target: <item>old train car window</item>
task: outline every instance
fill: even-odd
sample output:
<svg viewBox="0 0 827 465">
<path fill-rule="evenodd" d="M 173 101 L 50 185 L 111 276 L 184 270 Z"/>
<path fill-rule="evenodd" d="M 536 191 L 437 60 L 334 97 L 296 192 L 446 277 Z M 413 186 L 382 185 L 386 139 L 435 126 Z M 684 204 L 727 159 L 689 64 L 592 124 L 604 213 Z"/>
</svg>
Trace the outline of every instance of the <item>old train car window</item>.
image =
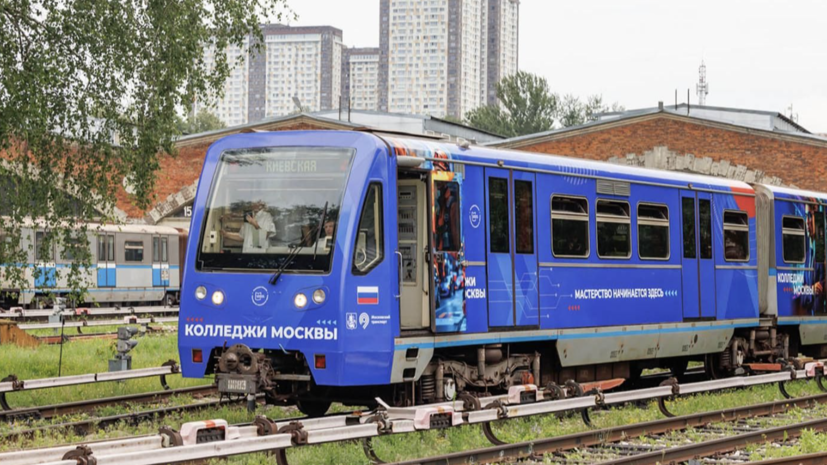
<svg viewBox="0 0 827 465">
<path fill-rule="evenodd" d="M 695 203 L 693 198 L 684 197 L 682 200 L 682 207 L 683 245 L 683 257 L 689 259 L 696 259 L 696 246 L 695 223 Z"/>
<path fill-rule="evenodd" d="M 435 249 L 439 251 L 445 251 L 458 252 L 461 248 L 460 225 L 460 211 L 459 184 L 456 182 L 434 181 L 434 208 L 435 220 L 434 222 L 436 231 L 435 240 Z"/>
<path fill-rule="evenodd" d="M 533 194 L 532 183 L 529 181 L 514 181 L 515 205 L 515 213 L 516 253 L 525 254 L 533 254 L 534 250 L 533 211 Z"/>
<path fill-rule="evenodd" d="M 160 252 L 159 237 L 154 237 L 152 238 L 153 250 L 153 262 L 159 262 L 160 260 Z"/>
<path fill-rule="evenodd" d="M 588 228 L 589 222 L 588 201 L 584 198 L 557 196 L 552 196 L 551 203 L 551 224 L 552 252 L 555 257 L 586 258 L 589 254 L 589 237 Z"/>
<path fill-rule="evenodd" d="M 782 238 L 783 258 L 786 263 L 805 263 L 806 247 L 805 223 L 804 219 L 800 217 L 784 216 L 782 219 Z"/>
<path fill-rule="evenodd" d="M 124 261 L 135 262 L 142 262 L 143 260 L 144 245 L 142 241 L 125 241 L 124 248 Z"/>
<path fill-rule="evenodd" d="M 358 274 L 366 274 L 383 260 L 384 252 L 382 202 L 382 186 L 377 183 L 371 183 L 368 188 L 357 231 L 353 259 L 353 273 Z"/>
<path fill-rule="evenodd" d="M 54 245 L 51 239 L 51 234 L 41 231 L 37 231 L 35 236 L 36 240 L 35 248 L 36 256 L 36 260 L 40 262 L 51 261 L 53 260 L 54 255 L 53 251 Z"/>
<path fill-rule="evenodd" d="M 597 239 L 598 255 L 601 258 L 622 259 L 631 257 L 631 239 L 630 230 L 631 224 L 629 202 L 598 199 L 596 206 Z"/>
<path fill-rule="evenodd" d="M 165 263 L 169 261 L 168 258 L 168 239 L 167 237 L 163 237 L 162 239 L 161 237 L 161 261 Z"/>
<path fill-rule="evenodd" d="M 491 177 L 489 181 L 490 243 L 490 249 L 492 253 L 509 253 L 509 236 L 508 207 L 509 203 L 508 194 L 508 180 L 506 179 Z"/>
<path fill-rule="evenodd" d="M 730 261 L 748 261 L 749 257 L 749 226 L 747 212 L 739 211 L 725 211 L 723 220 L 724 238 L 724 252 L 725 260 Z"/>
<path fill-rule="evenodd" d="M 712 259 L 712 229 L 711 206 L 710 200 L 706 199 L 699 199 L 699 219 L 700 241 L 700 259 Z"/>
<path fill-rule="evenodd" d="M 637 214 L 639 258 L 646 259 L 665 260 L 669 258 L 670 254 L 669 233 L 669 214 L 667 205 L 643 204 L 639 204 Z"/>
<path fill-rule="evenodd" d="M 82 260 L 88 252 L 89 242 L 83 237 L 70 237 L 64 245 L 62 253 L 63 259 L 67 261 L 74 261 L 76 258 Z"/>
</svg>

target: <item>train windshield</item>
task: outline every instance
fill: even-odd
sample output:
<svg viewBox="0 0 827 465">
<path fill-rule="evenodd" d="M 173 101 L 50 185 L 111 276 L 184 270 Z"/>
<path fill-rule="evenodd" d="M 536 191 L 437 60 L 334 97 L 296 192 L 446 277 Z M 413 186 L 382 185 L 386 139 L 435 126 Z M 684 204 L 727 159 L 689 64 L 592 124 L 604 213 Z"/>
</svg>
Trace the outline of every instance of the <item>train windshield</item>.
<svg viewBox="0 0 827 465">
<path fill-rule="evenodd" d="M 281 148 L 247 149 L 224 152 L 221 156 L 205 211 L 196 269 L 203 270 L 274 270 L 286 265 L 285 271 L 318 272 L 322 273 L 330 270 L 342 197 L 354 150 L 338 148 Z"/>
</svg>

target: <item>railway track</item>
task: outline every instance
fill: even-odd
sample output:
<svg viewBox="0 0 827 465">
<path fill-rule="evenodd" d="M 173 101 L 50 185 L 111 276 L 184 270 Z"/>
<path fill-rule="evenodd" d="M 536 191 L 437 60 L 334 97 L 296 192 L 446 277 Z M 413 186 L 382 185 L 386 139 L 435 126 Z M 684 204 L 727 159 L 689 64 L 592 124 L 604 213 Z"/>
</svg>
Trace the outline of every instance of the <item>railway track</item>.
<svg viewBox="0 0 827 465">
<path fill-rule="evenodd" d="M 814 362 L 809 369 L 685 384 L 677 384 L 613 393 L 592 392 L 585 394 L 574 384 L 559 389 L 539 390 L 532 385 L 513 386 L 508 394 L 485 398 L 401 408 L 388 406 L 378 399 L 381 409 L 365 414 L 358 413 L 300 420 L 273 421 L 259 416 L 252 425 L 231 425 L 220 419 L 186 423 L 177 430 L 162 427 L 157 435 L 63 446 L 0 454 L 0 462 L 11 464 L 47 463 L 53 465 L 87 464 L 94 460 L 96 464 L 145 465 L 197 461 L 218 457 L 257 452 L 274 452 L 280 465 L 287 464 L 285 449 L 308 445 L 363 440 L 366 454 L 374 461 L 378 459 L 370 444 L 371 438 L 435 429 L 443 429 L 478 424 L 492 442 L 499 440 L 490 431 L 490 424 L 499 420 L 604 407 L 649 399 L 660 399 L 681 395 L 783 382 L 815 376 L 820 381 L 824 366 Z M 764 415 L 785 411 L 794 406 L 807 406 L 827 403 L 827 393 L 815 396 L 732 410 L 730 417 Z M 721 411 L 710 414 L 696 414 L 698 425 L 720 421 Z M 674 428 L 686 428 L 686 417 L 663 419 Z M 597 444 L 605 443 L 605 436 L 590 431 L 583 434 Z M 534 454 L 537 441 L 522 446 Z M 821 423 L 809 423 L 801 427 L 821 428 Z M 504 456 L 498 451 L 496 457 L 500 462 Z M 827 428 L 827 419 L 817 419 L 822 422 Z M 630 429 L 622 437 L 632 434 Z M 819 381 L 819 387 L 827 391 Z"/>
<path fill-rule="evenodd" d="M 69 322 L 87 321 L 99 319 L 113 319 L 131 316 L 144 316 L 151 315 L 155 317 L 170 316 L 177 316 L 179 312 L 178 307 L 149 306 L 137 306 L 139 307 L 84 308 L 68 309 L 57 313 L 68 326 Z M 10 310 L 0 310 L 0 319 L 6 319 L 23 324 L 28 323 L 47 322 L 56 315 L 55 309 L 37 310 L 29 310 L 18 308 Z"/>
<path fill-rule="evenodd" d="M 805 397 L 674 417 L 647 422 L 593 430 L 578 433 L 511 444 L 503 444 L 487 448 L 460 452 L 401 462 L 397 465 L 447 465 L 497 463 L 538 460 L 556 463 L 579 464 L 605 463 L 610 464 L 637 464 L 678 463 L 698 457 L 708 457 L 739 449 L 745 445 L 783 438 L 783 432 L 786 428 L 790 433 L 789 437 L 795 437 L 805 428 L 821 430 L 827 429 L 827 419 L 819 418 L 795 424 L 771 428 L 762 428 L 747 421 L 762 417 L 771 417 L 786 413 L 795 408 L 810 408 L 820 404 L 827 404 L 827 393 Z M 713 436 L 709 440 L 694 444 L 682 444 L 678 446 L 663 437 L 668 433 L 688 430 L 692 429 L 695 434 Z M 729 423 L 732 429 L 722 428 L 722 423 Z M 576 450 L 576 458 L 567 455 Z"/>
</svg>

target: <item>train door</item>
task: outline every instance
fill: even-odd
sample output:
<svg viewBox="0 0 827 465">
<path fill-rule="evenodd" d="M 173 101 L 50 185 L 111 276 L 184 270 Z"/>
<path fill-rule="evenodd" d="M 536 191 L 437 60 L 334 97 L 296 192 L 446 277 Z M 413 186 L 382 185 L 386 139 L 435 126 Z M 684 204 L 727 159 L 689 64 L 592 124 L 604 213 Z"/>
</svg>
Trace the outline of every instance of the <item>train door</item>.
<svg viewBox="0 0 827 465">
<path fill-rule="evenodd" d="M 169 287 L 169 248 L 168 237 L 164 236 L 152 236 L 152 283 L 154 287 Z"/>
<path fill-rule="evenodd" d="M 534 216 L 535 198 L 535 177 L 534 173 L 512 172 L 508 170 L 485 168 L 486 205 L 488 222 L 487 232 L 488 236 L 486 256 L 488 268 L 488 315 L 490 327 L 535 326 L 539 324 L 539 298 L 537 290 L 537 259 Z"/>
<path fill-rule="evenodd" d="M 37 231 L 35 235 L 35 261 L 37 265 L 38 272 L 35 281 L 35 287 L 40 288 L 52 288 L 56 286 L 56 265 L 55 246 L 54 242 L 47 243 L 47 233 L 42 231 Z"/>
<path fill-rule="evenodd" d="M 715 274 L 712 245 L 712 205 L 710 193 L 681 190 L 681 213 L 683 245 L 682 256 L 683 319 L 715 318 L 716 314 L 715 303 Z"/>
<path fill-rule="evenodd" d="M 400 323 L 403 330 L 427 329 L 430 325 L 430 309 L 429 300 L 430 284 L 426 261 L 427 243 L 426 192 L 424 183 L 417 177 L 417 179 L 399 179 L 397 186 L 397 217 L 398 239 L 397 258 L 400 262 Z"/>
<path fill-rule="evenodd" d="M 97 263 L 98 272 L 97 287 L 116 287 L 115 245 L 115 239 L 114 234 L 103 234 L 98 236 L 98 265 Z"/>
</svg>

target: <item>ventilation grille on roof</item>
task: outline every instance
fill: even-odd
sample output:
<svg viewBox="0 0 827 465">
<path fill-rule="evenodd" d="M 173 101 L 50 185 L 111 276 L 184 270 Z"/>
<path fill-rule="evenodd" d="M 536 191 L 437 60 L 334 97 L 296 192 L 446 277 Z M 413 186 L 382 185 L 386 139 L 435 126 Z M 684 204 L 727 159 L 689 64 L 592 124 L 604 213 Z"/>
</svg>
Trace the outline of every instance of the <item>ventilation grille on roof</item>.
<svg viewBox="0 0 827 465">
<path fill-rule="evenodd" d="M 630 184 L 626 182 L 622 182 L 597 179 L 597 194 L 603 194 L 621 196 L 630 196 Z"/>
</svg>

